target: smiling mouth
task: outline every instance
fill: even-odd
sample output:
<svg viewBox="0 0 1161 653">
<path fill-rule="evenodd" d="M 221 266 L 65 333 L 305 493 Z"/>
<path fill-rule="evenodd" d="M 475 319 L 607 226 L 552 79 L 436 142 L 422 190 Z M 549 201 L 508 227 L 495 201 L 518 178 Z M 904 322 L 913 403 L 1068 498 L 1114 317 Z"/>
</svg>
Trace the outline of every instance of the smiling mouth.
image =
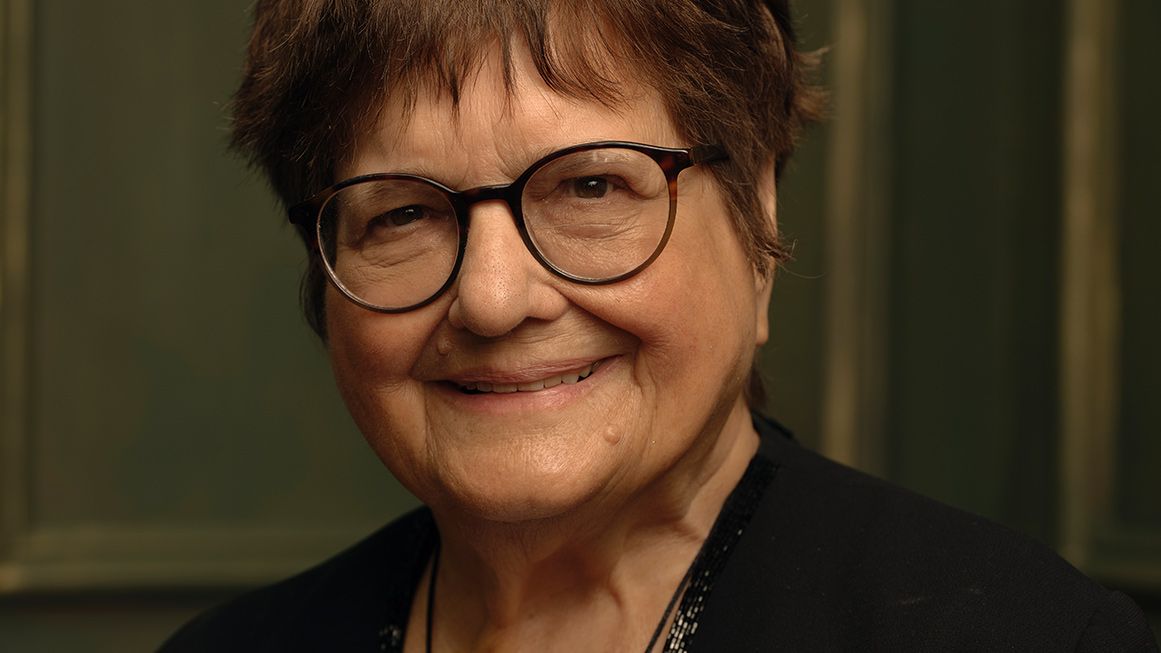
<svg viewBox="0 0 1161 653">
<path fill-rule="evenodd" d="M 582 382 L 590 376 L 600 365 L 601 361 L 596 361 L 585 366 L 557 375 L 550 376 L 542 379 L 521 383 L 506 383 L 472 382 L 465 384 L 454 384 L 461 393 L 472 395 L 495 393 L 535 392 L 561 385 L 574 385 Z"/>
</svg>

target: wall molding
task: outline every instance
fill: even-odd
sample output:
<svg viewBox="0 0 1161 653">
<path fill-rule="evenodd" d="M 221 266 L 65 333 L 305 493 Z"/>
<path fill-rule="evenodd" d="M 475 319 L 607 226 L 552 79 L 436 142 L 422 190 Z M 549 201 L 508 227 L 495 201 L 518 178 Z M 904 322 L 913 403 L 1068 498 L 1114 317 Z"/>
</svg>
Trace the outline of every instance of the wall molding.
<svg viewBox="0 0 1161 653">
<path fill-rule="evenodd" d="M 247 587 L 265 584 L 303 570 L 359 540 L 380 524 L 366 524 L 363 528 L 353 527 L 310 530 L 291 527 L 210 526 L 197 528 L 186 525 L 151 528 L 76 526 L 36 529 L 11 540 L 12 557 L 0 563 L 0 593 L 52 591 L 217 588 Z"/>
<path fill-rule="evenodd" d="M 893 53 L 891 46 L 893 3 L 889 0 L 837 0 L 835 4 L 832 91 L 833 119 L 827 171 L 825 298 L 825 319 L 821 449 L 828 457 L 882 476 L 886 469 L 884 446 L 889 277 L 889 192 L 891 172 L 891 112 Z"/>
<path fill-rule="evenodd" d="M 1061 259 L 1061 457 L 1060 466 L 1061 552 L 1068 560 L 1105 582 L 1125 588 L 1155 593 L 1161 585 L 1161 525 L 1124 524 L 1117 518 L 1114 503 L 1119 430 L 1122 293 L 1119 244 L 1121 139 L 1118 101 L 1122 46 L 1120 30 L 1122 3 L 1099 0 L 1072 0 L 1069 5 L 1064 102 L 1063 232 Z"/>
<path fill-rule="evenodd" d="M 32 78 L 32 0 L 0 0 L 0 162 L 0 322 L 0 475 L 0 561 L 11 548 L 11 539 L 28 526 L 27 466 L 29 425 L 27 411 L 29 332 L 28 323 L 30 292 L 28 242 L 31 184 Z"/>
<path fill-rule="evenodd" d="M 1109 507 L 1113 474 L 1113 454 L 1116 437 L 1117 376 L 1120 291 L 1117 268 L 1116 200 L 1115 103 L 1116 80 L 1115 67 L 1117 3 L 1100 0 L 1070 0 L 1066 35 L 1063 137 L 1064 162 L 1061 269 L 1061 460 L 1060 464 L 1061 552 L 1076 565 L 1087 568 L 1091 555 L 1092 536 Z"/>
</svg>

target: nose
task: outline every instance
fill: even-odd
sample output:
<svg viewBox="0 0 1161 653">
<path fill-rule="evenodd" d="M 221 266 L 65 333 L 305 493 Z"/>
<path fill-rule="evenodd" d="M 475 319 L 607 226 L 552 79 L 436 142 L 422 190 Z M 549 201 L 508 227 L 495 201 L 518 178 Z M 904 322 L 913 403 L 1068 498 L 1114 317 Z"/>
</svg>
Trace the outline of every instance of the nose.
<svg viewBox="0 0 1161 653">
<path fill-rule="evenodd" d="M 557 280 L 535 260 L 524 244 L 509 208 L 504 201 L 486 201 L 473 206 L 464 257 L 453 292 L 454 297 L 447 316 L 452 327 L 466 330 L 484 337 L 499 337 L 511 332 L 528 319 L 553 320 L 566 310 L 568 302 L 556 289 Z"/>
</svg>

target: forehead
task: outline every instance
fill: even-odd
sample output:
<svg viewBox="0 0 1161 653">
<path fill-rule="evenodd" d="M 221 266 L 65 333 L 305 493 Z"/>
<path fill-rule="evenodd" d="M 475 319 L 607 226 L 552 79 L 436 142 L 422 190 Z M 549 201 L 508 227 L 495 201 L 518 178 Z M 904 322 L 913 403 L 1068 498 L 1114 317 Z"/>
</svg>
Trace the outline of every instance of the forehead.
<svg viewBox="0 0 1161 653">
<path fill-rule="evenodd" d="M 408 172 L 428 176 L 454 187 L 511 181 L 540 156 L 571 145 L 602 140 L 620 140 L 670 146 L 682 146 L 659 94 L 628 71 L 608 70 L 607 75 L 623 90 L 616 99 L 583 98 L 557 92 L 540 76 L 526 47 L 514 45 L 507 60 L 498 45 L 483 53 L 477 66 L 465 76 L 456 96 L 435 82 L 423 84 L 413 97 L 391 96 L 376 110 L 376 119 L 356 135 L 350 157 L 339 171 L 342 177 L 385 171 Z"/>
</svg>

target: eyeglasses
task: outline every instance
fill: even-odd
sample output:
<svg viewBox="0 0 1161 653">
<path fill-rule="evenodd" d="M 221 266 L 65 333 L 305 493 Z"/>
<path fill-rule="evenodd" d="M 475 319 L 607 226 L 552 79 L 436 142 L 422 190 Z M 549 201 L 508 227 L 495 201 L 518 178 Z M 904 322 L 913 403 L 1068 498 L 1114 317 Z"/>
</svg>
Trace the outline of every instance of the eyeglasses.
<svg viewBox="0 0 1161 653">
<path fill-rule="evenodd" d="M 469 209 L 476 203 L 500 199 L 508 205 L 523 242 L 535 259 L 553 274 L 576 283 L 594 285 L 617 282 L 639 273 L 655 260 L 669 240 L 676 214 L 678 174 L 693 165 L 727 159 L 727 154 L 719 145 L 667 148 L 619 141 L 604 141 L 567 147 L 537 160 L 511 184 L 485 186 L 459 191 L 417 175 L 386 173 L 365 175 L 343 181 L 290 208 L 289 218 L 316 247 L 332 284 L 352 301 L 376 312 L 395 313 L 410 311 L 434 301 L 454 282 L 462 263 L 469 235 Z"/>
</svg>

